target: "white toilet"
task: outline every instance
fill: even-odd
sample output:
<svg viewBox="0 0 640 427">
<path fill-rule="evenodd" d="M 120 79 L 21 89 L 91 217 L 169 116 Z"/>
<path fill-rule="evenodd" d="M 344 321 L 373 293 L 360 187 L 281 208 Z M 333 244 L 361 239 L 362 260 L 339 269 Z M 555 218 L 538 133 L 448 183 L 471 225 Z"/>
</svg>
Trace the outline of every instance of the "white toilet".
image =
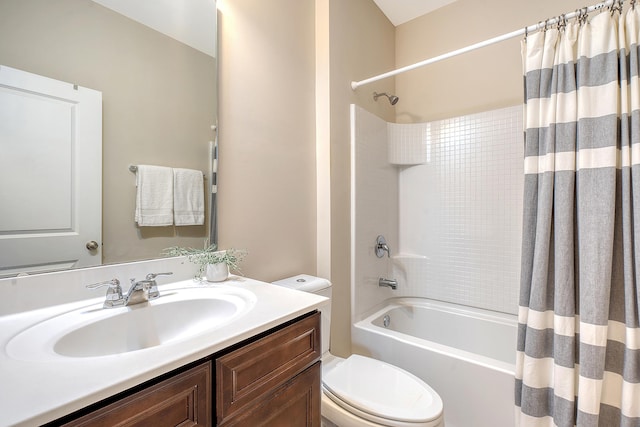
<svg viewBox="0 0 640 427">
<path fill-rule="evenodd" d="M 353 355 L 345 359 L 334 356 L 329 352 L 331 304 L 321 310 L 322 346 L 322 426 L 359 427 L 365 426 L 376 427 L 384 426 L 393 427 L 444 427 L 443 403 L 439 395 L 426 383 L 410 373 L 395 366 L 368 357 Z M 331 298 L 331 284 L 328 280 L 308 275 L 300 275 L 273 282 L 277 285 L 308 292 Z"/>
</svg>

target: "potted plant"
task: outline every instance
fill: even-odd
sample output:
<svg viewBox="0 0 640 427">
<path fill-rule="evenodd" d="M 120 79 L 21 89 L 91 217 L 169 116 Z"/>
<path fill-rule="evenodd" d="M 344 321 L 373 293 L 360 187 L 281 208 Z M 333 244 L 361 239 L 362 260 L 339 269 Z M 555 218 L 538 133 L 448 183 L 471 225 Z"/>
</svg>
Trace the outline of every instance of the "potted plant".
<svg viewBox="0 0 640 427">
<path fill-rule="evenodd" d="M 241 274 L 239 264 L 244 258 L 246 254 L 246 250 L 230 249 L 218 251 L 216 244 L 208 245 L 205 242 L 205 247 L 201 249 L 178 247 L 172 247 L 164 249 L 163 254 L 169 256 L 186 256 L 189 261 L 199 266 L 198 272 L 196 273 L 195 278 L 201 280 L 203 279 L 203 274 L 206 273 L 206 280 L 212 282 L 218 282 L 226 280 L 228 278 L 230 270 Z"/>
</svg>

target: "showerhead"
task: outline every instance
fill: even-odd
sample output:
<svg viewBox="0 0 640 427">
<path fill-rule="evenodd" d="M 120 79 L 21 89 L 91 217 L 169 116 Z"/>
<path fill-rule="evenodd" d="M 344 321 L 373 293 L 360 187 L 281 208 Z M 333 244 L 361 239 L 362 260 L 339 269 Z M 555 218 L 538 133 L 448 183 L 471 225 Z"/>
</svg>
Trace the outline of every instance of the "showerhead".
<svg viewBox="0 0 640 427">
<path fill-rule="evenodd" d="M 399 100 L 399 99 L 397 96 L 393 95 L 388 95 L 387 93 L 383 93 L 377 94 L 379 93 L 375 92 L 373 94 L 374 101 L 377 101 L 377 98 L 381 96 L 383 96 L 387 97 L 389 101 L 392 106 L 396 104 Z"/>
</svg>

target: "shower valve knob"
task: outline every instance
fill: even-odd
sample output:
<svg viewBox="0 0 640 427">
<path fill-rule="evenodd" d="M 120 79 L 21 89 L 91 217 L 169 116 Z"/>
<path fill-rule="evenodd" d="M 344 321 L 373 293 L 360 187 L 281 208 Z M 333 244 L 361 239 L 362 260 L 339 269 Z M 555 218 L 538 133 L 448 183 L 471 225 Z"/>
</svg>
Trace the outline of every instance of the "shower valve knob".
<svg viewBox="0 0 640 427">
<path fill-rule="evenodd" d="M 382 258 L 383 256 L 386 251 L 387 257 L 390 257 L 390 250 L 386 242 L 386 240 L 383 235 L 379 235 L 376 240 L 375 253 L 378 258 Z"/>
</svg>

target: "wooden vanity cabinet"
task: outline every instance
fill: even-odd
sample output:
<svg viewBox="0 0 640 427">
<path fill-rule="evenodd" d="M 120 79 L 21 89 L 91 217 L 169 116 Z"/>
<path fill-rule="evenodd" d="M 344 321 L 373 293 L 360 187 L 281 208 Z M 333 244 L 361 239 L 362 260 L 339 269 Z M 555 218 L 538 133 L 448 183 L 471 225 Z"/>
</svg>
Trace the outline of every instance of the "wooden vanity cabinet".
<svg viewBox="0 0 640 427">
<path fill-rule="evenodd" d="M 321 386 L 320 381 L 320 313 L 313 312 L 254 337 L 188 366 L 137 387 L 51 423 L 46 426 L 137 426 L 141 427 L 198 426 L 231 426 L 320 427 Z"/>
</svg>

